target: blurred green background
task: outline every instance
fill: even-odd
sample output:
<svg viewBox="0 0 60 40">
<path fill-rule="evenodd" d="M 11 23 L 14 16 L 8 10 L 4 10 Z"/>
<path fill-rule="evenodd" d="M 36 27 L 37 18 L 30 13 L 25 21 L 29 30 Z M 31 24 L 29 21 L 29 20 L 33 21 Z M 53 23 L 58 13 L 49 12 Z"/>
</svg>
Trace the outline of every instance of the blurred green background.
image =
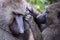
<svg viewBox="0 0 60 40">
<path fill-rule="evenodd" d="M 56 2 L 60 2 L 60 0 L 27 0 L 29 3 L 34 4 L 34 8 L 40 12 L 43 12 L 44 10 L 45 5 L 48 5 Z"/>
</svg>

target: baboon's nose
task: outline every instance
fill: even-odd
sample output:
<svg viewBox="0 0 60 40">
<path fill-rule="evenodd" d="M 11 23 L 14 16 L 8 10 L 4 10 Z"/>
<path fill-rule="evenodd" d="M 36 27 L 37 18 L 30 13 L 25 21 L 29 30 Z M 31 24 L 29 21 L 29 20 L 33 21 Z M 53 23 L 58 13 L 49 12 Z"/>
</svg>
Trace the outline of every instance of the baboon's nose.
<svg viewBox="0 0 60 40">
<path fill-rule="evenodd" d="M 47 14 L 43 13 L 42 14 L 37 16 L 37 20 L 38 18 L 41 23 L 45 23 L 46 21 L 46 15 Z"/>
<path fill-rule="evenodd" d="M 21 14 L 20 16 L 16 16 L 16 21 L 18 26 L 17 27 L 19 31 L 19 33 L 24 33 L 24 28 L 23 17 Z"/>
</svg>

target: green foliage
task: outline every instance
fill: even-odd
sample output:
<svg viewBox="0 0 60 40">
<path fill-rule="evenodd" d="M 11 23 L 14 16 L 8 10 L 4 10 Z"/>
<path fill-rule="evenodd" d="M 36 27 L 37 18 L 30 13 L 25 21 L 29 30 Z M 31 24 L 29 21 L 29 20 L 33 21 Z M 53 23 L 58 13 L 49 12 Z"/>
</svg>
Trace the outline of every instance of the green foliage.
<svg viewBox="0 0 60 40">
<path fill-rule="evenodd" d="M 34 8 L 41 12 L 45 11 L 44 10 L 44 6 L 48 4 L 54 3 L 55 2 L 60 1 L 60 0 L 28 0 L 29 3 L 34 4 Z"/>
<path fill-rule="evenodd" d="M 28 1 L 32 4 L 34 4 L 34 8 L 41 12 L 45 10 L 44 9 L 45 4 L 47 4 L 47 1 L 49 5 L 49 2 L 46 0 L 30 0 Z"/>
</svg>

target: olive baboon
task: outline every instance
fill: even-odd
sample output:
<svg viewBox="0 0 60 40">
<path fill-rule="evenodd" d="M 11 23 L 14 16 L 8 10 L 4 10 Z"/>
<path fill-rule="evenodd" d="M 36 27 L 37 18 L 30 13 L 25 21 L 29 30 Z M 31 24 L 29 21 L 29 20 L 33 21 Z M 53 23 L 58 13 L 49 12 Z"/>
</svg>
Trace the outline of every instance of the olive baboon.
<svg viewBox="0 0 60 40">
<path fill-rule="evenodd" d="M 35 18 L 41 21 L 41 19 L 43 23 L 45 19 L 45 23 L 47 26 L 46 27 L 42 32 L 42 34 L 43 40 L 60 40 L 60 3 L 55 3 L 47 6 L 46 5 L 45 11 L 41 14 L 43 15 L 41 15 L 36 18 L 36 15 Z M 33 17 L 35 15 L 34 12 L 29 10 L 32 14 L 31 15 L 33 14 Z M 37 22 L 38 22 L 38 21 L 37 20 Z M 40 23 L 41 23 L 41 22 L 40 21 Z"/>
<path fill-rule="evenodd" d="M 25 29 L 26 27 L 24 27 L 24 23 L 23 23 L 23 15 L 25 15 L 25 11 L 26 9 L 25 9 L 24 5 L 25 6 L 25 0 L 0 0 L 0 28 L 1 28 L 9 32 L 9 33 L 13 33 L 15 35 L 16 33 L 17 37 L 19 37 L 20 40 L 28 40 L 29 37 L 29 29 Z M 9 30 L 9 28 L 11 29 Z M 28 35 L 27 37 L 26 35 Z M 24 3 L 23 3 L 24 2 Z M 11 30 L 11 31 L 10 31 Z"/>
<path fill-rule="evenodd" d="M 25 0 L 0 0 L 0 28 L 4 29 L 5 31 L 7 31 L 8 33 L 12 33 L 14 35 L 14 37 L 18 38 L 19 40 L 28 40 L 30 31 L 29 31 L 29 24 L 24 20 L 24 16 L 25 16 L 26 8 L 28 6 L 26 5 L 27 3 L 25 2 Z M 31 26 L 31 30 L 33 30 L 32 33 L 33 34 L 35 40 L 40 40 L 41 39 L 41 33 L 40 30 L 38 29 L 38 27 L 35 26 L 38 26 L 35 24 L 34 21 L 32 21 L 34 19 L 32 18 L 32 20 L 31 21 L 28 20 L 30 22 L 31 25 L 30 26 Z M 11 29 L 9 30 L 9 29 Z M 32 21 L 32 22 L 31 21 Z M 39 36 L 40 35 L 40 36 Z"/>
<path fill-rule="evenodd" d="M 46 16 L 45 15 L 46 19 L 47 28 L 43 30 L 42 34 L 43 40 L 60 40 L 60 3 L 56 3 L 46 6 L 44 14 L 45 12 Z"/>
</svg>

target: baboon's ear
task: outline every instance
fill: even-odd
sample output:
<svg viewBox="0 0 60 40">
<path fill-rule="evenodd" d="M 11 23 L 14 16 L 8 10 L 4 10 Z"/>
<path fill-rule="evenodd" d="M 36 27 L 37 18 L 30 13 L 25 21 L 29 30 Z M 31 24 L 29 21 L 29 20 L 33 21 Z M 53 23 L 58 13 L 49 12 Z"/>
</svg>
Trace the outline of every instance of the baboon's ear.
<svg viewBox="0 0 60 40">
<path fill-rule="evenodd" d="M 60 11 L 58 11 L 57 16 L 60 20 Z"/>
</svg>

